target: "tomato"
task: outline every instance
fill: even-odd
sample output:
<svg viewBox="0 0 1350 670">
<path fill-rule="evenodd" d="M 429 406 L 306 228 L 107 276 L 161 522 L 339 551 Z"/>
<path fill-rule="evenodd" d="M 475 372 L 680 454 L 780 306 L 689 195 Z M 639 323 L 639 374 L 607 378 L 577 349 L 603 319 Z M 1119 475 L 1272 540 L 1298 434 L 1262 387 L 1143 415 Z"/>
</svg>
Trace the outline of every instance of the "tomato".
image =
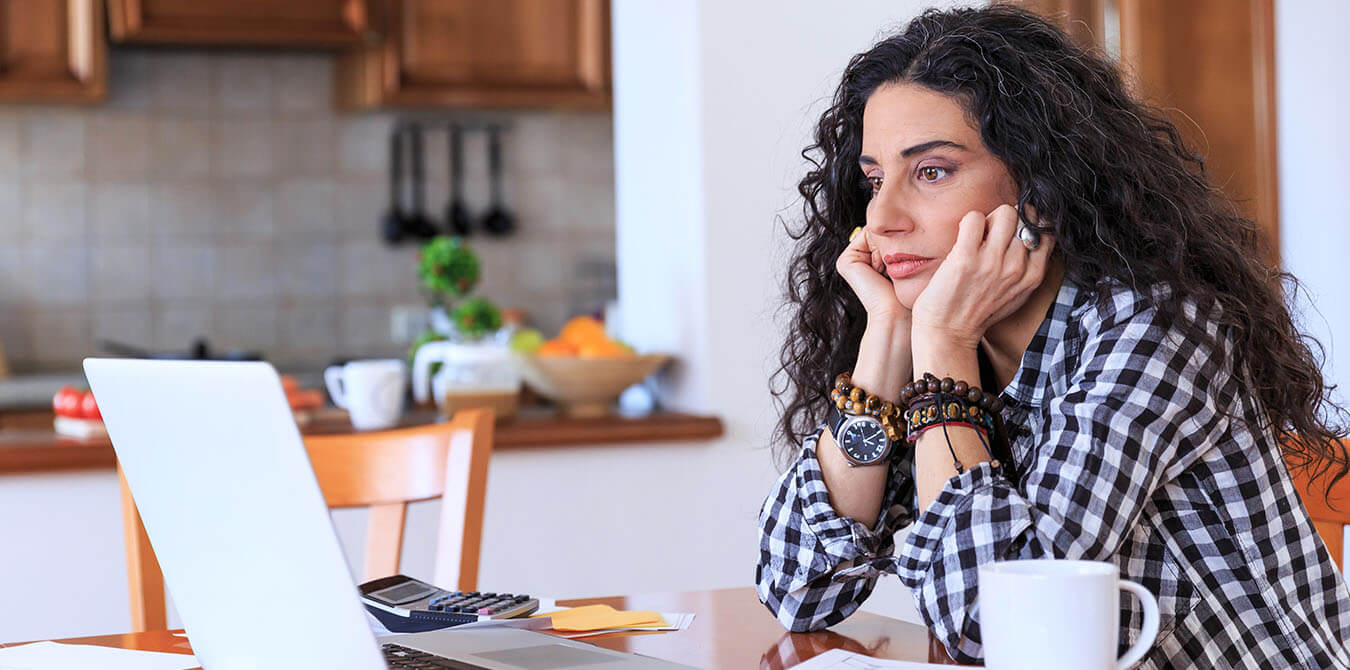
<svg viewBox="0 0 1350 670">
<path fill-rule="evenodd" d="M 68 417 L 79 417 L 81 413 L 81 405 L 83 397 L 83 393 L 72 386 L 64 386 L 53 396 L 53 409 L 56 415 Z"/>
<path fill-rule="evenodd" d="M 86 391 L 82 394 L 80 409 L 80 417 L 85 419 L 96 420 L 102 420 L 101 414 L 92 391 Z"/>
</svg>

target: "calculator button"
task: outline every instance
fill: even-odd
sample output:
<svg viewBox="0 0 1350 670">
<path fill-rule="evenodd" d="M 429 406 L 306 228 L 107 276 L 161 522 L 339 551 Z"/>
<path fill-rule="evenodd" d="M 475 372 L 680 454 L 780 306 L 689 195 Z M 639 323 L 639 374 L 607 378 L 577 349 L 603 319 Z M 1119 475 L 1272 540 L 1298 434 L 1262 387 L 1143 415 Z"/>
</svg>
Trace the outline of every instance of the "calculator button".
<svg viewBox="0 0 1350 670">
<path fill-rule="evenodd" d="M 494 609 L 491 607 L 485 607 L 477 610 L 477 614 L 482 615 L 490 615 L 494 613 Z"/>
</svg>

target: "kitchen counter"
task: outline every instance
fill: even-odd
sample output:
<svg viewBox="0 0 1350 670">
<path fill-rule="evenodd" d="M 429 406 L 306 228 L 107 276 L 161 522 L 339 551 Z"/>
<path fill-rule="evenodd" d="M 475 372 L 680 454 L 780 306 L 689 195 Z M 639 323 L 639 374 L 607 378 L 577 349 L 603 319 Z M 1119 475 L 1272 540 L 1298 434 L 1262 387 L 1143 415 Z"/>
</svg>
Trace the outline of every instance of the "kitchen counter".
<svg viewBox="0 0 1350 670">
<path fill-rule="evenodd" d="M 715 439 L 723 434 L 723 426 L 719 418 L 671 412 L 659 412 L 639 417 L 614 416 L 588 419 L 575 419 L 555 416 L 546 408 L 526 408 L 516 417 L 495 426 L 494 450 L 632 445 L 648 442 L 691 442 Z M 115 458 L 111 444 L 106 438 L 78 439 L 61 436 L 49 428 L 17 428 L 0 430 L 0 474 L 86 469 L 114 468 Z M 345 411 L 327 408 L 317 413 L 312 422 L 301 430 L 306 434 L 349 432 L 351 428 Z M 415 411 L 407 414 L 401 425 L 423 425 L 440 419 L 432 411 Z"/>
</svg>

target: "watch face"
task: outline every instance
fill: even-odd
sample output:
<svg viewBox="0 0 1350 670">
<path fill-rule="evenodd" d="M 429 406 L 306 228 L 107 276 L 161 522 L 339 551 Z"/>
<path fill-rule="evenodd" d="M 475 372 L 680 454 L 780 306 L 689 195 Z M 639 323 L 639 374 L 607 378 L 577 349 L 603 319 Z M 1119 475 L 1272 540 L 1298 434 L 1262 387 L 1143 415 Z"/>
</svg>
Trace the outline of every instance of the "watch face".
<svg viewBox="0 0 1350 670">
<path fill-rule="evenodd" d="M 840 445 L 848 456 L 856 462 L 865 464 L 878 462 L 886 453 L 888 442 L 884 428 L 878 420 L 869 416 L 851 417 L 843 427 Z"/>
</svg>

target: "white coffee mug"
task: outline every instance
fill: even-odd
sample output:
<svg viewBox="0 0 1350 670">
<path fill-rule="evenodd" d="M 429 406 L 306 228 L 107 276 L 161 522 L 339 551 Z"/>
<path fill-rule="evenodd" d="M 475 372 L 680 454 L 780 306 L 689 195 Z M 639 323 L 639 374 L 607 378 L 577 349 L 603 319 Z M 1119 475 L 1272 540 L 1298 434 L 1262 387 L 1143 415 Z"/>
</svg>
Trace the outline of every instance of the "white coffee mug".
<svg viewBox="0 0 1350 670">
<path fill-rule="evenodd" d="M 1138 583 L 1120 579 L 1117 566 L 1110 562 L 1044 559 L 998 562 L 980 566 L 978 589 L 979 619 L 986 666 L 991 670 L 1105 670 L 1129 668 L 1143 658 L 1154 642 L 1159 629 L 1159 613 L 1156 598 Z M 1131 591 L 1143 604 L 1143 627 L 1138 640 L 1121 658 L 1116 658 L 1121 615 L 1119 590 Z"/>
<path fill-rule="evenodd" d="M 331 396 L 337 406 L 348 410 L 353 427 L 358 430 L 371 430 L 391 427 L 397 424 L 403 409 L 404 390 L 406 385 L 406 372 L 403 361 L 395 359 L 353 361 L 341 366 L 333 366 L 326 369 L 324 375 L 326 385 Z"/>
</svg>

